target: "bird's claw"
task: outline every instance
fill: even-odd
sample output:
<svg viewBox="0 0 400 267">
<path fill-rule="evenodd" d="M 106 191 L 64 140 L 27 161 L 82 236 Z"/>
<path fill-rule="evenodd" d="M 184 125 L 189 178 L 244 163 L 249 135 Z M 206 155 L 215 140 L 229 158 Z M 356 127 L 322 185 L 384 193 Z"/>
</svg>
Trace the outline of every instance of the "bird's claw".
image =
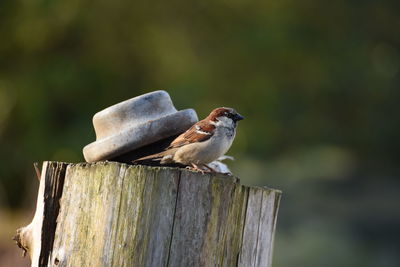
<svg viewBox="0 0 400 267">
<path fill-rule="evenodd" d="M 205 167 L 209 170 L 206 170 L 202 168 L 198 165 L 194 164 L 190 164 L 193 166 L 188 166 L 185 168 L 193 171 L 197 171 L 203 174 L 208 173 L 215 172 L 215 171 L 206 165 L 202 165 L 202 167 Z"/>
<path fill-rule="evenodd" d="M 205 172 L 205 171 L 199 168 L 191 167 L 193 166 L 187 166 L 186 169 L 193 171 L 201 172 L 203 175 Z"/>
</svg>

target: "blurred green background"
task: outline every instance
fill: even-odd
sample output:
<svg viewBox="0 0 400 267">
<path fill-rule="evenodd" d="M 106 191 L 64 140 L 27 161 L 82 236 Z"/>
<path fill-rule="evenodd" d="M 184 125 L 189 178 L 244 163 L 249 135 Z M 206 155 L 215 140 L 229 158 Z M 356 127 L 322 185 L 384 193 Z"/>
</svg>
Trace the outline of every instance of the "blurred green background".
<svg viewBox="0 0 400 267">
<path fill-rule="evenodd" d="M 240 123 L 236 140 L 229 154 L 237 158 L 230 166 L 245 184 L 264 185 L 284 190 L 279 216 L 274 257 L 274 267 L 342 266 L 383 267 L 400 266 L 400 170 L 399 166 L 400 64 L 400 2 L 396 0 L 364 1 L 268 0 L 161 1 L 15 0 L 1 0 L 0 8 L 0 266 L 27 266 L 29 261 L 18 258 L 19 251 L 12 243 L 11 238 L 16 227 L 28 224 L 33 215 L 38 184 L 32 165 L 36 161 L 52 160 L 72 162 L 83 162 L 82 147 L 96 139 L 90 119 L 97 111 L 116 103 L 149 91 L 164 89 L 168 91 L 178 109 L 194 108 L 201 119 L 217 106 L 232 106 L 247 118 Z"/>
</svg>

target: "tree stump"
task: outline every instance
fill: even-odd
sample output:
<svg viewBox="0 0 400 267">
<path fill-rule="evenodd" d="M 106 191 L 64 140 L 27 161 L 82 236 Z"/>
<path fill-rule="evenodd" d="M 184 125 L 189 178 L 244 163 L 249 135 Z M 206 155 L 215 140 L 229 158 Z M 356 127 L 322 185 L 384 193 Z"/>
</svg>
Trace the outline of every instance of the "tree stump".
<svg viewBox="0 0 400 267">
<path fill-rule="evenodd" d="M 18 230 L 16 238 L 20 246 L 28 252 L 32 261 L 32 266 L 162 266 L 271 266 L 273 242 L 278 209 L 281 192 L 273 189 L 240 185 L 239 180 L 233 176 L 203 174 L 183 169 L 162 167 L 136 166 L 112 162 L 70 164 L 57 162 L 44 162 L 39 189 L 36 214 L 31 224 Z"/>
</svg>

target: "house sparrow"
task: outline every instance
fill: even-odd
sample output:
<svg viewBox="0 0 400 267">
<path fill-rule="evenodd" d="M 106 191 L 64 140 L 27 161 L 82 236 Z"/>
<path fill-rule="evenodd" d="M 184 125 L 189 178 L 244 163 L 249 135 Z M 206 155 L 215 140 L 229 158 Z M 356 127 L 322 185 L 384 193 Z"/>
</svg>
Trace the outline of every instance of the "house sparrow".
<svg viewBox="0 0 400 267">
<path fill-rule="evenodd" d="M 227 152 L 235 138 L 237 122 L 245 118 L 231 108 L 222 107 L 214 109 L 205 119 L 198 122 L 171 142 L 165 151 L 138 159 L 133 162 L 148 160 L 160 160 L 160 164 L 177 163 L 193 167 L 195 170 L 204 171 L 201 167 L 206 167 L 208 170 L 215 171 L 210 167 L 206 165 L 216 160 Z"/>
</svg>

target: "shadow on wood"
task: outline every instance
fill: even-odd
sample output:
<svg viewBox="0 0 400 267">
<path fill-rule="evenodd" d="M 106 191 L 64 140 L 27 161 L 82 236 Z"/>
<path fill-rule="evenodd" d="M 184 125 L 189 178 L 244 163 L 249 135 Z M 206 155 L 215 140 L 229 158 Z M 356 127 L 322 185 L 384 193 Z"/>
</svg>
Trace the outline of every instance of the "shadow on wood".
<svg viewBox="0 0 400 267">
<path fill-rule="evenodd" d="M 32 266 L 206 266 L 271 266 L 273 240 L 281 192 L 273 189 L 242 186 L 237 178 L 231 176 L 203 174 L 177 168 L 135 166 L 112 162 L 70 164 L 54 162 L 45 162 L 43 166 L 36 213 L 31 224 L 18 230 L 17 238 L 21 246 L 27 250 L 32 260 Z"/>
</svg>

